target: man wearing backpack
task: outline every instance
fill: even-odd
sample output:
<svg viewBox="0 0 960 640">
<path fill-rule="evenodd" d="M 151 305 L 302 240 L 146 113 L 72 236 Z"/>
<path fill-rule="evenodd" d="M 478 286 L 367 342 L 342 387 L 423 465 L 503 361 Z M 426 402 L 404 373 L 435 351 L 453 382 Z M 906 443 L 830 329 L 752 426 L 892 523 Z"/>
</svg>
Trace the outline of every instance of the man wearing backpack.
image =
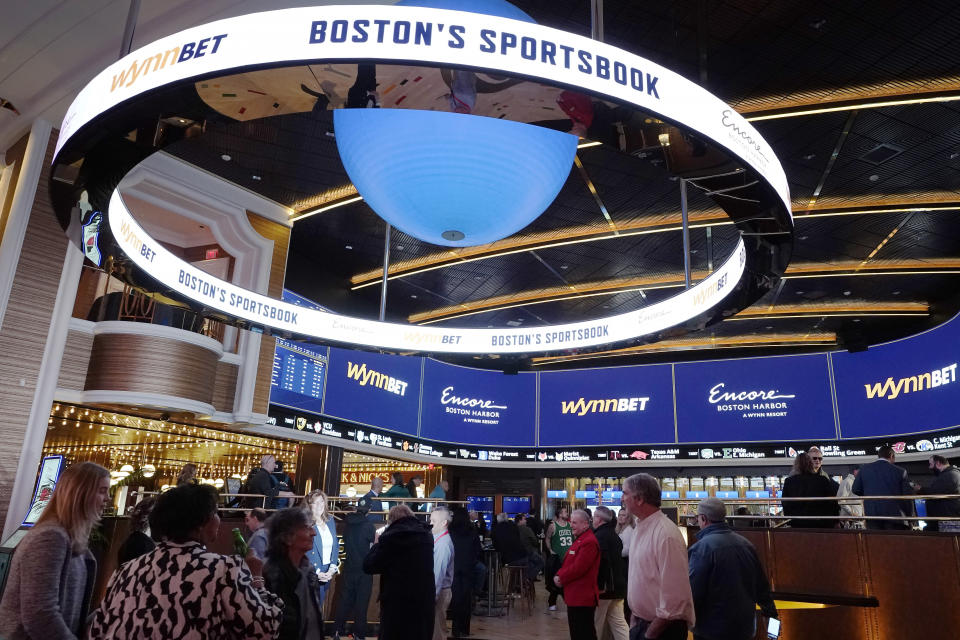
<svg viewBox="0 0 960 640">
<path fill-rule="evenodd" d="M 241 493 L 263 495 L 265 500 L 253 497 L 244 498 L 245 506 L 249 508 L 262 507 L 266 509 L 275 509 L 277 497 L 293 497 L 292 493 L 288 491 L 282 491 L 279 481 L 272 475 L 276 465 L 276 459 L 272 454 L 267 454 L 262 457 L 261 467 L 251 472 L 244 487 L 241 487 Z"/>
</svg>

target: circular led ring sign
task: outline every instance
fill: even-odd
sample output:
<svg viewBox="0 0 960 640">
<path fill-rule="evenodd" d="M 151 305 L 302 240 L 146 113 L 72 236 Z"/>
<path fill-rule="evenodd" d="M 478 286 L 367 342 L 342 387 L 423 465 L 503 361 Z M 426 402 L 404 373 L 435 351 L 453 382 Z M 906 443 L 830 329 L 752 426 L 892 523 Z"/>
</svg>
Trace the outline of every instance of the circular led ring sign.
<svg viewBox="0 0 960 640">
<path fill-rule="evenodd" d="M 248 15 L 195 27 L 162 39 L 133 52 L 94 77 L 71 105 L 61 127 L 54 165 L 72 162 L 104 141 L 104 131 L 130 131 L 130 114 L 138 96 L 148 103 L 149 93 L 190 81 L 258 68 L 280 67 L 307 61 L 401 63 L 443 67 L 463 67 L 523 77 L 542 83 L 575 88 L 644 110 L 694 131 L 742 161 L 773 195 L 771 205 L 756 211 L 756 218 L 771 222 L 755 236 L 778 235 L 781 248 L 791 240 L 792 222 L 786 178 L 771 148 L 748 122 L 716 97 L 682 77 L 654 63 L 601 42 L 533 24 L 479 14 L 422 8 L 366 5 L 289 9 Z M 739 239 L 733 252 L 715 272 L 691 288 L 667 300 L 631 312 L 591 321 L 524 329 L 466 329 L 426 327 L 373 321 L 310 310 L 254 293 L 208 275 L 165 250 L 136 223 L 117 189 L 108 200 L 107 221 L 119 247 L 143 272 L 183 298 L 241 321 L 241 325 L 259 327 L 281 334 L 390 350 L 441 353 L 520 354 L 590 348 L 634 340 L 716 313 L 716 308 L 751 277 L 769 288 L 786 264 L 775 265 L 778 247 L 761 249 L 760 240 Z M 64 217 L 62 205 L 57 212 L 65 226 Z"/>
</svg>

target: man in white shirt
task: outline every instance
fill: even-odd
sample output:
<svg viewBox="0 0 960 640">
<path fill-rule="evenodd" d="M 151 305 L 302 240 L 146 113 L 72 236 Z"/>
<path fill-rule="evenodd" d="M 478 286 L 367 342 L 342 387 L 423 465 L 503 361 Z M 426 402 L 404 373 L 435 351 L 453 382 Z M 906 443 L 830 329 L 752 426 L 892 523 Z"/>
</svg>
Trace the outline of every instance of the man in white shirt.
<svg viewBox="0 0 960 640">
<path fill-rule="evenodd" d="M 433 640 L 446 640 L 447 636 L 446 621 L 446 613 L 452 597 L 452 586 L 454 575 L 454 547 L 448 531 L 448 527 L 451 517 L 449 510 L 444 506 L 440 506 L 431 511 L 430 518 L 434 543 L 435 609 L 435 616 Z"/>
<path fill-rule="evenodd" d="M 694 606 L 690 584 L 686 544 L 677 526 L 660 510 L 661 490 L 656 479 L 644 472 L 628 477 L 623 484 L 622 506 L 637 517 L 636 530 L 631 543 L 629 557 L 627 598 L 632 614 L 630 640 L 657 638 L 664 640 L 686 640 L 688 628 L 695 624 Z"/>
</svg>

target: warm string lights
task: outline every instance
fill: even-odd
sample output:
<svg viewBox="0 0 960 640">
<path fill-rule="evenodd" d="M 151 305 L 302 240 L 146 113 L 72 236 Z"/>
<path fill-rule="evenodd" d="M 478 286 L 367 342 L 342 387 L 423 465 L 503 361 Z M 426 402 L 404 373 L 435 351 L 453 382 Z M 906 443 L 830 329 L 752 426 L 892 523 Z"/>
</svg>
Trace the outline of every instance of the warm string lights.
<svg viewBox="0 0 960 640">
<path fill-rule="evenodd" d="M 161 420 L 113 412 L 87 407 L 58 403 L 53 406 L 48 422 L 48 432 L 43 449 L 43 455 L 63 455 L 69 464 L 76 461 L 93 461 L 113 471 L 114 485 L 136 472 L 146 477 L 175 478 L 185 463 L 197 464 L 197 477 L 201 481 L 222 489 L 227 478 L 245 478 L 250 469 L 257 467 L 266 453 L 274 455 L 287 472 L 294 473 L 299 447 L 298 443 L 247 435 L 168 420 Z"/>
</svg>

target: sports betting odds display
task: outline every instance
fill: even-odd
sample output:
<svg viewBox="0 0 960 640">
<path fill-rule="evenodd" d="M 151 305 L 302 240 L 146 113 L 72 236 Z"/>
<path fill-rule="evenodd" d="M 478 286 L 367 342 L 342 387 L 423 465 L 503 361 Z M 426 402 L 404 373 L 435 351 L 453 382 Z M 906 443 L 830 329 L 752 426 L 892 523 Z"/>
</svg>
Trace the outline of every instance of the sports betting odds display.
<svg viewBox="0 0 960 640">
<path fill-rule="evenodd" d="M 448 364 L 425 357 L 410 357 L 294 343 L 277 343 L 284 365 L 273 377 L 272 405 L 318 416 L 317 426 L 327 417 L 350 426 L 355 439 L 357 427 L 402 446 L 405 437 L 435 444 L 531 449 L 651 445 L 675 454 L 669 444 L 786 443 L 812 440 L 845 441 L 941 431 L 960 425 L 960 386 L 957 382 L 957 365 L 960 360 L 960 316 L 927 332 L 856 353 L 844 352 L 509 374 Z M 920 439 L 919 450 L 950 448 L 956 439 Z"/>
</svg>

